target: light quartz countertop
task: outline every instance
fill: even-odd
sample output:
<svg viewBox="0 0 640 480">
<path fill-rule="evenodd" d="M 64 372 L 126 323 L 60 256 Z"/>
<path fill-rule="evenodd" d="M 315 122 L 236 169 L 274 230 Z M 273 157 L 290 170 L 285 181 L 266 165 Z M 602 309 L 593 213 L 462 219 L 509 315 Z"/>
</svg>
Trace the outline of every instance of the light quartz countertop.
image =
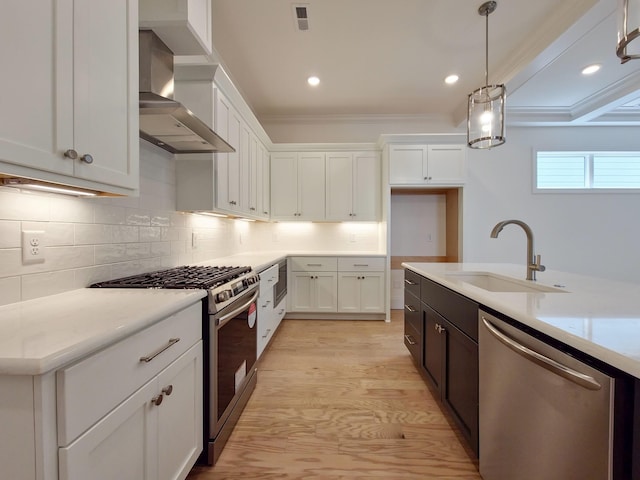
<svg viewBox="0 0 640 480">
<path fill-rule="evenodd" d="M 465 281 L 461 275 L 465 272 L 485 272 L 517 279 L 529 284 L 533 283 L 525 280 L 526 270 L 523 265 L 474 263 L 403 263 L 403 267 L 432 280 L 473 300 L 480 304 L 495 310 L 532 328 L 640 379 L 640 285 L 626 283 L 551 270 L 537 273 L 537 280 L 534 285 L 559 289 L 563 292 L 496 292 L 485 290 Z"/>
<path fill-rule="evenodd" d="M 48 372 L 116 342 L 197 302 L 207 294 L 204 290 L 115 289 L 95 289 L 85 288 L 0 307 L 0 374 L 19 375 L 36 375 Z"/>
</svg>

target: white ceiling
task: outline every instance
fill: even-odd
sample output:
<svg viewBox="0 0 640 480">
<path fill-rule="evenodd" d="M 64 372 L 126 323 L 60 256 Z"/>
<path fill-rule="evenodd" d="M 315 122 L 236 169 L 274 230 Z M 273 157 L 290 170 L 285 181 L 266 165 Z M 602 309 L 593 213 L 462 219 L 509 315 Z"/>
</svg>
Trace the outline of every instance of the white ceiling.
<svg viewBox="0 0 640 480">
<path fill-rule="evenodd" d="M 214 61 L 221 62 L 259 120 L 288 117 L 394 115 L 424 116 L 458 126 L 465 121 L 467 94 L 485 84 L 485 18 L 477 13 L 483 0 L 309 0 L 298 2 L 290 0 L 213 0 Z M 504 83 L 507 87 L 507 118 L 509 124 L 640 124 L 640 60 L 621 65 L 615 54 L 617 0 L 498 0 L 497 10 L 489 16 L 489 83 Z M 297 31 L 293 5 L 306 4 L 309 14 L 309 31 Z M 589 77 L 582 76 L 579 70 L 591 63 L 600 63 L 603 69 Z M 454 86 L 445 85 L 443 79 L 452 72 L 458 74 L 461 80 Z M 305 81 L 312 74 L 320 77 L 321 85 L 313 89 Z"/>
</svg>

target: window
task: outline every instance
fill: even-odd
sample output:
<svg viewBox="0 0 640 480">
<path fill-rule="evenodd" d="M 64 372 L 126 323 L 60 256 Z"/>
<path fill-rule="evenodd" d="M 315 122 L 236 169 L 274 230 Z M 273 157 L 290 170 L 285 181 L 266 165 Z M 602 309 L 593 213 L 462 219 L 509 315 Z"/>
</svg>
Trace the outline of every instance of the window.
<svg viewBox="0 0 640 480">
<path fill-rule="evenodd" d="M 540 151 L 536 153 L 534 172 L 534 191 L 540 192 L 561 190 L 566 191 L 640 189 L 640 152 L 544 152 Z"/>
</svg>

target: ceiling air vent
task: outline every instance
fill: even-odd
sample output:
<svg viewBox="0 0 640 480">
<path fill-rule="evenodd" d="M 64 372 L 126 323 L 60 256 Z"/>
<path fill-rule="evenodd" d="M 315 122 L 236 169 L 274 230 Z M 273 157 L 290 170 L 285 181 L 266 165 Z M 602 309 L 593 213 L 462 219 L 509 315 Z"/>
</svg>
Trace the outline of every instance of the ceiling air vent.
<svg viewBox="0 0 640 480">
<path fill-rule="evenodd" d="M 293 9 L 294 17 L 296 28 L 300 31 L 309 31 L 308 8 L 308 4 L 292 4 Z"/>
</svg>

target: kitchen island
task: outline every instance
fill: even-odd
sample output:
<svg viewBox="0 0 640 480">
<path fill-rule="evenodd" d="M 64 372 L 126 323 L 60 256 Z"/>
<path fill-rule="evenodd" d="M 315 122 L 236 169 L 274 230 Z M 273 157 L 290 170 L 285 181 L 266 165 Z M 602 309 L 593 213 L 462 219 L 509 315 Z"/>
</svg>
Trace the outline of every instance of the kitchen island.
<svg viewBox="0 0 640 480">
<path fill-rule="evenodd" d="M 499 276 L 524 280 L 526 273 L 524 266 L 508 264 L 478 263 L 404 263 L 403 267 L 440 284 L 478 303 L 505 315 L 628 374 L 640 379 L 640 285 L 626 283 L 551 270 L 539 274 L 535 285 L 543 288 L 548 287 L 550 291 L 517 292 L 491 291 L 467 282 L 468 277 L 465 273 L 479 274 L 485 272 Z"/>
<path fill-rule="evenodd" d="M 552 478 L 639 479 L 640 425 L 640 286 L 557 271 L 541 272 L 538 281 L 527 281 L 525 267 L 515 265 L 471 263 L 405 263 L 405 343 L 421 372 L 480 460 L 480 472 L 486 480 Z M 535 446 L 545 445 L 542 462 L 532 462 L 532 456 L 525 453 Z"/>
</svg>

